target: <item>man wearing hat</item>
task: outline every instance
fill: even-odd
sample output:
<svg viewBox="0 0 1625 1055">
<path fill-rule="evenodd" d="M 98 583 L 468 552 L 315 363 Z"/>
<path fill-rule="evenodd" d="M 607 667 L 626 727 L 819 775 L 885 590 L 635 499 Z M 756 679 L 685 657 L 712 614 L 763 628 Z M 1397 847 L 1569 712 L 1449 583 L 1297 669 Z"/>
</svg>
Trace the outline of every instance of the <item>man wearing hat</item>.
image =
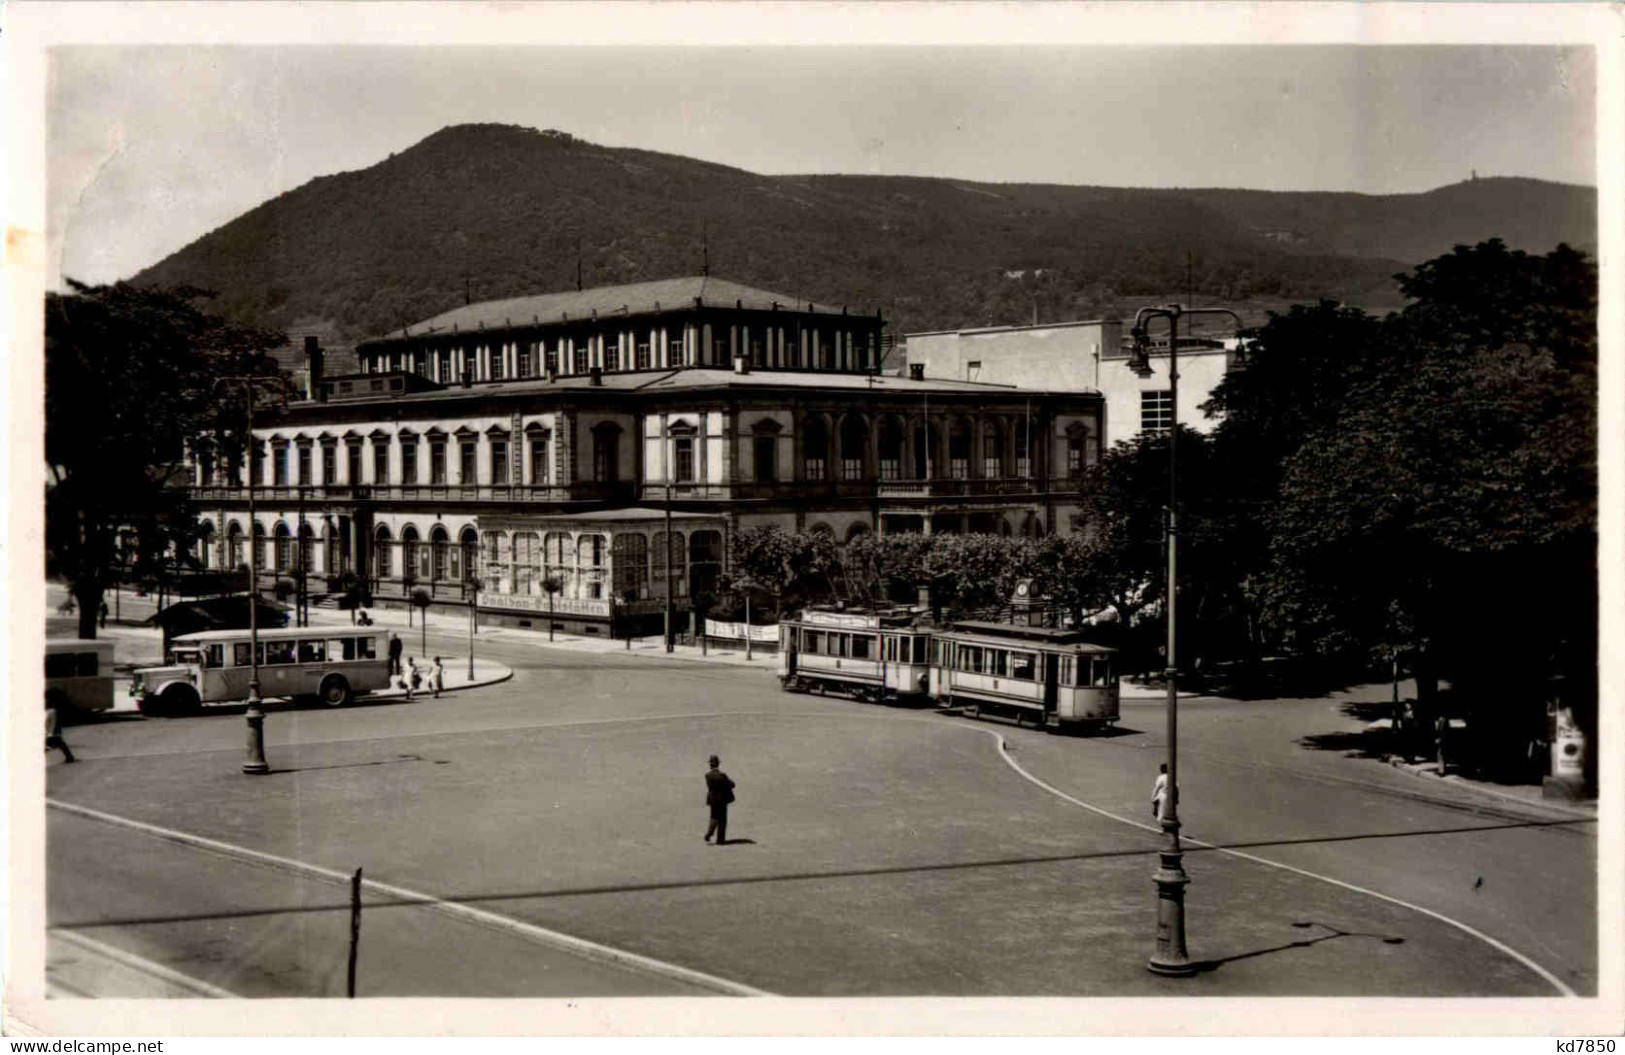
<svg viewBox="0 0 1625 1055">
<path fill-rule="evenodd" d="M 710 811 L 710 823 L 704 838 L 708 844 L 714 833 L 717 846 L 726 843 L 726 830 L 729 804 L 734 801 L 734 782 L 721 770 L 719 757 L 713 754 L 709 759 L 709 769 L 705 776 L 707 791 L 706 803 Z"/>
</svg>

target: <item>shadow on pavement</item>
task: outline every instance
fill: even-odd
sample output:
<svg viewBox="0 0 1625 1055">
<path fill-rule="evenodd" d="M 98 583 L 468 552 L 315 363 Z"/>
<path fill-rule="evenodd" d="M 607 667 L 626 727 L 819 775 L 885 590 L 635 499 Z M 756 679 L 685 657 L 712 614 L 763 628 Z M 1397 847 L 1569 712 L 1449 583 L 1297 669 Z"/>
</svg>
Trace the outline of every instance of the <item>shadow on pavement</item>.
<svg viewBox="0 0 1625 1055">
<path fill-rule="evenodd" d="M 1225 964 L 1294 949 L 1306 948 L 1338 938 L 1357 937 L 1372 938 L 1391 945 L 1404 944 L 1405 938 L 1394 935 L 1384 935 L 1367 932 L 1351 932 L 1313 921 L 1294 921 L 1291 925 L 1295 928 L 1303 929 L 1318 927 L 1326 929 L 1330 933 L 1224 957 L 1192 962 L 1192 967 L 1198 972 L 1214 971 Z"/>
<path fill-rule="evenodd" d="M 440 901 L 471 905 L 502 902 L 796 882 L 934 873 L 1137 857 L 1154 857 L 1158 849 L 1149 846 L 1073 854 L 1044 855 L 856 869 L 780 873 L 776 874 L 500 892 L 462 896 L 410 898 L 382 898 L 366 902 L 369 908 L 433 904 Z M 1279 840 L 1228 843 L 1209 846 L 1186 845 L 1187 855 L 1230 849 L 1249 849 L 1364 840 L 1440 835 L 1524 828 L 1562 828 L 1597 823 L 1587 820 L 1540 821 Z M 349 901 L 337 901 L 228 912 L 53 922 L 51 926 L 66 929 L 90 929 L 113 926 L 150 925 L 348 910 Z M 1340 932 L 1279 947 L 1297 947 L 1338 936 L 1370 936 Z M 1272 948 L 1211 961 L 1215 964 L 1276 951 Z M 729 839 L 727 845 L 754 844 L 754 839 Z M 1293 926 L 1323 926 L 1327 924 L 1294 922 Z"/>
</svg>

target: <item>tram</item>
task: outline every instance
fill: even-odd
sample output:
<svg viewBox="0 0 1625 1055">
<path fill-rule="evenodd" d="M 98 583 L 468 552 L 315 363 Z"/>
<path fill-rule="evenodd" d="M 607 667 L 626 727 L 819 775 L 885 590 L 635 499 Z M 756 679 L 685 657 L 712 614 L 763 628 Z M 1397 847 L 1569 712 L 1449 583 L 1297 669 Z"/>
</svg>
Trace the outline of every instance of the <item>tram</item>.
<svg viewBox="0 0 1625 1055">
<path fill-rule="evenodd" d="M 802 611 L 796 618 L 781 622 L 778 674 L 786 691 L 844 694 L 874 702 L 926 701 L 932 630 L 922 609 L 903 607 L 866 611 L 815 606 Z"/>
<path fill-rule="evenodd" d="M 960 706 L 964 715 L 974 718 L 984 713 L 1014 717 L 1018 724 L 1026 717 L 1049 731 L 1101 729 L 1119 720 L 1119 688 L 1114 663 L 1115 650 L 1085 641 L 1079 631 L 964 620 L 935 631 L 928 687 L 931 696 L 942 706 Z"/>
</svg>

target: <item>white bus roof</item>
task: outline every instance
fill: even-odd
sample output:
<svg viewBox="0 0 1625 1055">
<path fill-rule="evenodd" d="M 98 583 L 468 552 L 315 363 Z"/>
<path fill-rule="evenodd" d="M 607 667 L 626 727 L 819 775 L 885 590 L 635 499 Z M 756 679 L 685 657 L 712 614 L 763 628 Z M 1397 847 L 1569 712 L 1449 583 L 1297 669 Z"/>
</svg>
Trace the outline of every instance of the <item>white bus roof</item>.
<svg viewBox="0 0 1625 1055">
<path fill-rule="evenodd" d="M 294 628 L 262 629 L 257 631 L 258 638 L 263 641 L 270 640 L 308 639 L 356 636 L 371 636 L 388 632 L 383 628 L 337 625 Z M 195 632 L 172 639 L 170 647 L 226 641 L 246 640 L 250 635 L 249 629 L 233 629 Z"/>
</svg>

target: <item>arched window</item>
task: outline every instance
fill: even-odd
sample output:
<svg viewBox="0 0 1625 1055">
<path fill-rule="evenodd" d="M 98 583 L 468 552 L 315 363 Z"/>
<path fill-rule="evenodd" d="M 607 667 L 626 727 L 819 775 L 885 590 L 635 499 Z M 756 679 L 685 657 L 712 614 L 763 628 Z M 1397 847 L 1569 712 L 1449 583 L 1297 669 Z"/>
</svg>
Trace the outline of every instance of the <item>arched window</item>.
<svg viewBox="0 0 1625 1055">
<path fill-rule="evenodd" d="M 425 548 L 421 546 L 419 533 L 414 525 L 406 525 L 402 530 L 401 540 L 402 556 L 402 579 L 407 582 L 428 578 L 427 569 L 423 566 L 427 563 Z"/>
<path fill-rule="evenodd" d="M 691 533 L 689 547 L 689 571 L 692 594 L 714 593 L 722 564 L 722 536 L 718 530 L 699 530 Z"/>
<path fill-rule="evenodd" d="M 274 534 L 276 550 L 275 563 L 277 571 L 284 571 L 291 570 L 293 566 L 293 553 L 292 536 L 287 524 L 283 522 L 278 522 L 274 530 Z"/>
<path fill-rule="evenodd" d="M 584 533 L 578 537 L 576 551 L 578 579 L 581 585 L 581 596 L 592 599 L 604 598 L 606 543 L 604 535 L 593 533 Z"/>
<path fill-rule="evenodd" d="M 861 414 L 849 414 L 843 419 L 840 429 L 841 480 L 856 481 L 863 478 L 869 427 Z"/>
<path fill-rule="evenodd" d="M 323 571 L 330 576 L 340 573 L 340 536 L 336 526 L 329 522 L 325 527 L 324 534 L 324 544 Z"/>
<path fill-rule="evenodd" d="M 214 536 L 214 528 L 212 523 L 205 521 L 199 524 L 198 542 L 200 565 L 203 569 L 210 569 L 213 564 Z"/>
<path fill-rule="evenodd" d="M 513 571 L 512 592 L 519 595 L 530 595 L 538 592 L 538 577 L 536 572 L 540 559 L 540 536 L 533 532 L 515 532 L 513 538 Z"/>
<path fill-rule="evenodd" d="M 479 566 L 478 535 L 473 527 L 464 527 L 459 536 L 458 545 L 452 556 L 449 573 L 454 579 L 471 580 L 478 576 Z"/>
<path fill-rule="evenodd" d="M 438 525 L 431 530 L 430 543 L 432 554 L 430 577 L 435 581 L 444 581 L 448 576 L 448 567 L 451 549 L 449 536 L 444 527 Z"/>
<path fill-rule="evenodd" d="M 655 532 L 651 539 L 652 589 L 659 595 L 664 596 L 669 569 L 672 597 L 687 595 L 686 554 L 686 541 L 682 532 L 672 532 L 669 539 L 665 532 Z"/>
<path fill-rule="evenodd" d="M 938 452 L 940 441 L 940 432 L 935 422 L 928 422 L 915 426 L 914 463 L 915 479 L 920 480 L 934 479 L 937 470 Z"/>
<path fill-rule="evenodd" d="M 375 574 L 378 579 L 386 579 L 392 576 L 393 569 L 391 533 L 388 527 L 381 524 L 377 529 L 374 540 L 373 558 L 374 562 Z"/>
<path fill-rule="evenodd" d="M 881 419 L 877 439 L 880 480 L 896 480 L 901 478 L 903 454 L 903 428 L 901 423 L 895 416 L 888 416 Z"/>
<path fill-rule="evenodd" d="M 299 570 L 308 574 L 311 569 L 314 535 L 312 527 L 307 523 L 300 526 L 298 533 L 298 550 L 296 556 L 298 563 Z"/>
<path fill-rule="evenodd" d="M 807 481 L 821 481 L 828 478 L 827 465 L 829 450 L 829 432 L 821 417 L 817 416 L 810 416 L 803 422 L 803 444 L 804 476 Z"/>
<path fill-rule="evenodd" d="M 571 551 L 569 535 L 564 532 L 549 532 L 544 536 L 543 553 L 544 578 L 553 578 L 560 582 L 563 596 L 571 596 L 571 585 L 573 581 L 573 555 Z"/>
<path fill-rule="evenodd" d="M 1001 425 L 995 421 L 988 421 L 983 431 L 983 458 L 982 475 L 989 479 L 996 479 L 1004 476 L 1003 458 L 1004 436 Z"/>
<path fill-rule="evenodd" d="M 227 534 L 227 567 L 234 571 L 242 567 L 243 563 L 242 544 L 242 526 L 236 522 L 232 522 L 228 527 Z"/>
<path fill-rule="evenodd" d="M 648 595 L 648 567 L 647 538 L 641 533 L 623 533 L 616 533 L 613 538 L 611 558 L 614 597 L 625 600 L 640 600 Z"/>
<path fill-rule="evenodd" d="M 252 528 L 252 550 L 251 557 L 255 570 L 263 570 L 265 566 L 265 535 L 263 526 L 256 522 Z"/>
<path fill-rule="evenodd" d="M 968 479 L 970 474 L 970 462 L 972 455 L 972 431 L 969 422 L 963 418 L 956 418 L 951 425 L 948 438 L 949 446 L 949 475 L 951 479 Z"/>
</svg>

